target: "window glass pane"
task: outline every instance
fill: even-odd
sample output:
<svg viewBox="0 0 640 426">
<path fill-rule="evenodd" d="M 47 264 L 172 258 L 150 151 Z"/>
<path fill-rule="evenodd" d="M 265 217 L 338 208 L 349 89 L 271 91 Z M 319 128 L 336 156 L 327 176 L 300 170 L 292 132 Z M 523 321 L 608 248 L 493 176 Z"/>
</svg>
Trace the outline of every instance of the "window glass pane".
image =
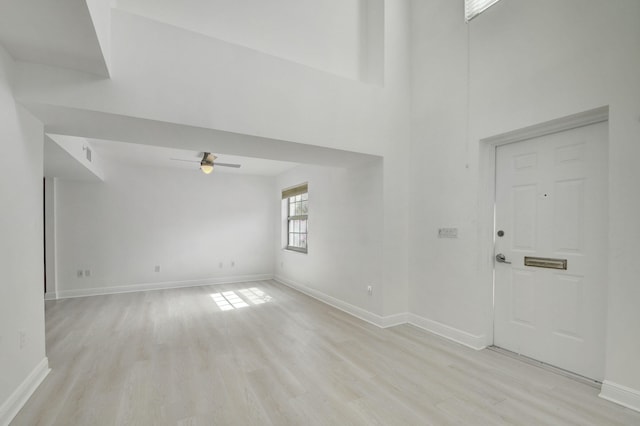
<svg viewBox="0 0 640 426">
<path fill-rule="evenodd" d="M 308 193 L 303 193 L 305 194 L 301 194 L 301 199 L 304 201 L 308 200 Z"/>
<path fill-rule="evenodd" d="M 301 215 L 302 213 L 301 203 L 300 202 L 296 202 L 295 205 L 295 215 Z"/>
<path fill-rule="evenodd" d="M 299 233 L 300 231 L 300 220 L 294 220 L 293 223 L 293 232 Z"/>
<path fill-rule="evenodd" d="M 292 246 L 297 247 L 299 247 L 300 243 L 299 234 L 292 234 L 293 236 L 293 240 Z"/>
<path fill-rule="evenodd" d="M 302 200 L 301 195 L 300 193 L 299 196 L 298 194 L 295 198 L 295 201 L 298 202 Z"/>
<path fill-rule="evenodd" d="M 289 233 L 288 241 L 288 245 L 291 246 L 293 245 L 293 235 L 294 235 L 293 233 Z"/>
<path fill-rule="evenodd" d="M 307 220 L 301 220 L 300 223 L 300 232 L 305 233 L 307 232 Z"/>
<path fill-rule="evenodd" d="M 301 214 L 307 214 L 308 212 L 308 206 L 307 201 L 305 201 L 301 203 Z"/>
<path fill-rule="evenodd" d="M 289 202 L 289 216 L 291 216 L 295 215 L 295 204 L 291 202 Z"/>
<path fill-rule="evenodd" d="M 305 234 L 301 234 L 300 237 L 300 247 L 305 248 L 307 247 L 307 235 Z"/>
</svg>

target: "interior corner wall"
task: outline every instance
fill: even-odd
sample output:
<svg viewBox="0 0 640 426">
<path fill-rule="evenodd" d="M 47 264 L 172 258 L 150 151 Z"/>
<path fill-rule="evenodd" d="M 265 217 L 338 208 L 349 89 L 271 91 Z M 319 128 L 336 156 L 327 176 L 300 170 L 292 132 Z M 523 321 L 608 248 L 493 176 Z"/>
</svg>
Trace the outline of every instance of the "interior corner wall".
<svg viewBox="0 0 640 426">
<path fill-rule="evenodd" d="M 21 390 L 37 367 L 45 362 L 43 256 L 43 125 L 14 102 L 11 81 L 11 70 L 13 61 L 0 45 L 0 140 L 2 144 L 2 154 L 0 158 L 0 280 L 0 423 L 9 420 L 23 394 Z"/>
<path fill-rule="evenodd" d="M 69 297 L 86 295 L 270 278 L 273 274 L 274 254 L 274 210 L 277 200 L 272 198 L 273 178 L 217 172 L 206 176 L 198 170 L 140 167 L 104 162 L 106 181 L 93 183 L 58 180 L 56 185 L 58 297 Z"/>
<path fill-rule="evenodd" d="M 609 106 L 609 204 L 608 315 L 606 353 L 606 380 L 640 393 L 640 339 L 636 338 L 640 323 L 640 287 L 638 283 L 640 264 L 634 260 L 640 255 L 640 192 L 636 189 L 640 171 L 635 164 L 640 156 L 640 49 L 640 3 L 634 0 L 620 0 L 615 4 L 602 0 L 573 0 L 533 2 L 500 1 L 468 24 L 463 23 L 461 5 L 444 0 L 425 2 L 414 0 L 412 4 L 412 94 L 412 158 L 416 159 L 412 167 L 414 240 L 412 246 L 410 297 L 412 312 L 470 332 L 491 335 L 492 313 L 490 304 L 492 257 L 488 255 L 492 230 L 492 217 L 481 206 L 489 204 L 480 180 L 486 171 L 480 161 L 480 141 L 484 138 L 603 106 Z M 459 226 L 459 238 L 455 240 L 437 240 L 437 227 Z"/>
<path fill-rule="evenodd" d="M 286 220 L 281 212 L 280 203 L 276 208 L 278 216 L 273 220 L 281 237 L 276 240 L 276 278 L 284 282 L 316 295 L 325 300 L 329 297 L 377 315 L 382 313 L 383 286 L 383 227 L 382 160 L 377 160 L 349 169 L 314 166 L 299 166 L 277 177 L 276 188 L 272 193 L 274 198 L 281 199 L 281 190 L 304 182 L 308 182 L 309 204 L 308 229 L 308 250 L 307 254 L 285 250 L 286 240 Z M 373 293 L 368 295 L 367 285 L 373 286 Z"/>
<path fill-rule="evenodd" d="M 424 2 L 415 0 L 412 4 L 412 54 L 411 151 L 410 155 L 411 173 L 409 181 L 411 192 L 410 216 L 411 238 L 409 254 L 409 311 L 413 314 L 479 336 L 486 334 L 482 323 L 488 311 L 480 302 L 484 289 L 477 281 L 477 164 L 468 151 L 467 133 L 468 95 L 467 69 L 468 51 L 467 27 L 462 16 L 462 8 L 459 2 L 436 1 Z M 438 239 L 438 228 L 458 228 L 458 239 Z"/>
</svg>

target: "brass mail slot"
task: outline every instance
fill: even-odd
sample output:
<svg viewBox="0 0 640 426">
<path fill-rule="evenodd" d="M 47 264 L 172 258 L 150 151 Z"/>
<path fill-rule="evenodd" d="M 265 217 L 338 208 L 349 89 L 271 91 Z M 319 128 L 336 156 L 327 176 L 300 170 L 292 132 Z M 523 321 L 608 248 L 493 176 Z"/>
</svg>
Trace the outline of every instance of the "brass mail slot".
<svg viewBox="0 0 640 426">
<path fill-rule="evenodd" d="M 567 270 L 567 259 L 542 258 L 536 257 L 532 257 L 524 256 L 524 265 L 527 266 L 546 268 Z"/>
</svg>

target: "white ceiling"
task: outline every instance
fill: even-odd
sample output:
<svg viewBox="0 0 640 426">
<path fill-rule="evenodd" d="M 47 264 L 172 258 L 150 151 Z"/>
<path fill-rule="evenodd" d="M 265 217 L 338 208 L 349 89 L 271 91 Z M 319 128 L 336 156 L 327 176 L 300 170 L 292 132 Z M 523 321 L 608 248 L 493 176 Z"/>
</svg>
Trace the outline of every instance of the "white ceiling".
<svg viewBox="0 0 640 426">
<path fill-rule="evenodd" d="M 102 161 L 122 163 L 137 166 L 170 168 L 191 171 L 198 171 L 202 153 L 197 151 L 121 142 L 92 139 L 87 139 Z M 297 163 L 240 156 L 213 153 L 218 157 L 215 162 L 236 164 L 240 164 L 241 168 L 214 167 L 214 173 L 248 174 L 266 176 L 275 176 L 288 170 L 298 165 Z M 171 159 L 186 160 L 192 161 L 176 161 Z"/>
<path fill-rule="evenodd" d="M 0 0 L 0 42 L 14 59 L 88 72 L 104 76 L 108 76 L 108 70 L 91 17 L 86 0 Z"/>
</svg>

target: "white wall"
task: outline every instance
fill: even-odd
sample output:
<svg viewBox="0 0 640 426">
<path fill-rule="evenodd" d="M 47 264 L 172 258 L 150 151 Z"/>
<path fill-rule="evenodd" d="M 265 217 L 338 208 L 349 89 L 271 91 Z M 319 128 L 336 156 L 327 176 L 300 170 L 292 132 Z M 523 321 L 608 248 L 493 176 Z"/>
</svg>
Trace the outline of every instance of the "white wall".
<svg viewBox="0 0 640 426">
<path fill-rule="evenodd" d="M 104 163 L 106 179 L 103 184 L 56 180 L 57 264 L 58 296 L 62 297 L 105 292 L 250 279 L 273 274 L 275 229 L 274 218 L 277 200 L 273 198 L 273 179 L 269 177 L 215 173 L 207 175 L 195 170 L 141 167 Z M 90 270 L 90 276 L 77 277 L 77 270 Z M 158 264 L 161 272 L 154 272 Z"/>
<path fill-rule="evenodd" d="M 53 129 L 76 127 L 74 135 L 107 139 L 106 132 L 115 132 L 114 139 L 136 142 L 130 133 L 127 124 L 113 125 L 115 118 L 126 117 L 147 119 L 132 132 L 139 138 L 150 137 L 145 125 L 156 128 L 158 122 L 179 123 L 190 128 L 217 129 L 233 133 L 234 144 L 220 139 L 225 153 L 269 158 L 276 152 L 274 140 L 251 141 L 251 147 L 234 135 L 254 135 L 299 144 L 287 146 L 289 152 L 304 152 L 310 145 L 384 156 L 383 175 L 384 209 L 384 261 L 383 314 L 388 315 L 406 311 L 407 299 L 408 214 L 409 102 L 409 1 L 384 2 L 384 87 L 343 78 L 244 48 L 114 9 L 112 13 L 112 43 L 111 80 L 100 80 L 87 75 L 29 64 L 20 65 L 20 99 L 51 121 Z M 177 137 L 172 139 L 173 147 L 180 147 L 189 137 Z M 93 122 L 94 114 L 105 114 L 105 121 Z M 308 163 L 318 161 L 312 156 L 297 161 Z"/>
<path fill-rule="evenodd" d="M 280 199 L 282 189 L 307 182 L 309 190 L 308 253 L 304 254 L 283 249 L 287 239 L 278 238 L 276 245 L 276 276 L 285 282 L 300 286 L 323 295 L 329 296 L 379 315 L 382 311 L 383 265 L 382 259 L 383 241 L 383 214 L 382 161 L 373 161 L 350 169 L 309 166 L 300 166 L 279 176 L 272 197 Z M 274 221 L 279 234 L 287 227 L 280 214 Z M 373 294 L 368 296 L 367 285 L 373 285 Z"/>
<path fill-rule="evenodd" d="M 385 83 L 383 87 L 346 79 L 232 44 L 114 9 L 112 13 L 112 30 L 111 79 L 100 79 L 88 74 L 25 63 L 21 63 L 17 83 L 20 100 L 37 110 L 38 104 L 71 108 L 77 111 L 86 110 L 206 128 L 378 155 L 382 155 L 385 145 L 398 142 L 397 98 L 403 96 L 402 105 L 408 107 L 408 57 L 403 54 L 407 51 L 408 15 L 406 2 L 401 1 L 385 9 Z M 224 151 L 228 154 L 259 156 L 268 155 L 271 148 L 266 140 L 261 149 L 249 154 L 239 147 L 237 152 Z M 80 136 L 101 138 L 99 126 L 86 121 L 82 126 L 90 129 Z M 175 140 L 174 147 L 181 148 L 180 140 Z M 77 120 L 89 121 L 85 115 Z M 386 139 L 393 134 L 394 140 Z"/>
<path fill-rule="evenodd" d="M 23 109 L 15 104 L 11 86 L 11 75 L 12 61 L 0 45 L 0 137 L 2 152 L 0 156 L 0 424 L 8 422 L 19 406 L 20 393 L 19 388 L 38 366 L 46 367 L 44 331 L 43 278 L 43 201 L 42 153 L 43 131 L 42 125 Z M 23 343 L 19 336 L 23 332 Z"/>
<path fill-rule="evenodd" d="M 321 8 L 314 0 L 242 0 L 189 0 L 178 2 L 170 0 L 118 0 L 115 5 L 120 9 L 243 46 L 322 70 L 356 79 L 359 73 L 360 42 L 363 36 L 360 23 L 360 15 L 364 0 L 324 0 Z"/>
<path fill-rule="evenodd" d="M 463 19 L 462 3 L 441 1 L 419 2 L 412 2 L 412 114 L 411 177 L 409 181 L 411 189 L 410 226 L 412 233 L 410 260 L 409 310 L 416 314 L 478 336 L 485 334 L 487 307 L 483 302 L 485 289 L 478 278 L 477 229 L 477 163 L 468 152 L 467 130 L 467 27 Z M 458 227 L 458 239 L 438 239 L 437 232 L 440 227 Z"/>
<path fill-rule="evenodd" d="M 608 325 L 606 381 L 640 391 L 640 340 L 636 337 L 640 324 L 640 288 L 637 284 L 640 266 L 635 260 L 640 254 L 640 223 L 640 192 L 636 188 L 640 175 L 635 164 L 640 155 L 640 48 L 640 3 L 636 1 L 573 0 L 532 2 L 515 0 L 499 2 L 467 26 L 462 22 L 462 5 L 446 1 L 412 2 L 413 25 L 412 176 L 414 198 L 411 209 L 416 232 L 412 245 L 410 307 L 413 312 L 475 334 L 491 337 L 491 204 L 485 184 L 487 171 L 479 160 L 482 153 L 480 139 L 606 105 L 610 105 L 609 182 L 609 221 L 610 249 L 608 291 Z M 436 229 L 442 226 L 460 226 L 460 238 L 456 240 L 437 240 Z"/>
<path fill-rule="evenodd" d="M 86 138 L 68 136 L 64 135 L 48 134 L 46 136 L 63 149 L 73 160 L 71 162 L 75 165 L 83 166 L 89 173 L 94 175 L 98 180 L 104 180 L 101 164 L 100 156 Z M 87 155 L 87 148 L 91 153 L 91 161 L 88 160 Z"/>
<path fill-rule="evenodd" d="M 86 0 L 87 7 L 89 12 L 105 63 L 107 74 L 109 73 L 111 48 L 110 44 L 111 40 L 111 12 L 112 0 Z"/>
</svg>

